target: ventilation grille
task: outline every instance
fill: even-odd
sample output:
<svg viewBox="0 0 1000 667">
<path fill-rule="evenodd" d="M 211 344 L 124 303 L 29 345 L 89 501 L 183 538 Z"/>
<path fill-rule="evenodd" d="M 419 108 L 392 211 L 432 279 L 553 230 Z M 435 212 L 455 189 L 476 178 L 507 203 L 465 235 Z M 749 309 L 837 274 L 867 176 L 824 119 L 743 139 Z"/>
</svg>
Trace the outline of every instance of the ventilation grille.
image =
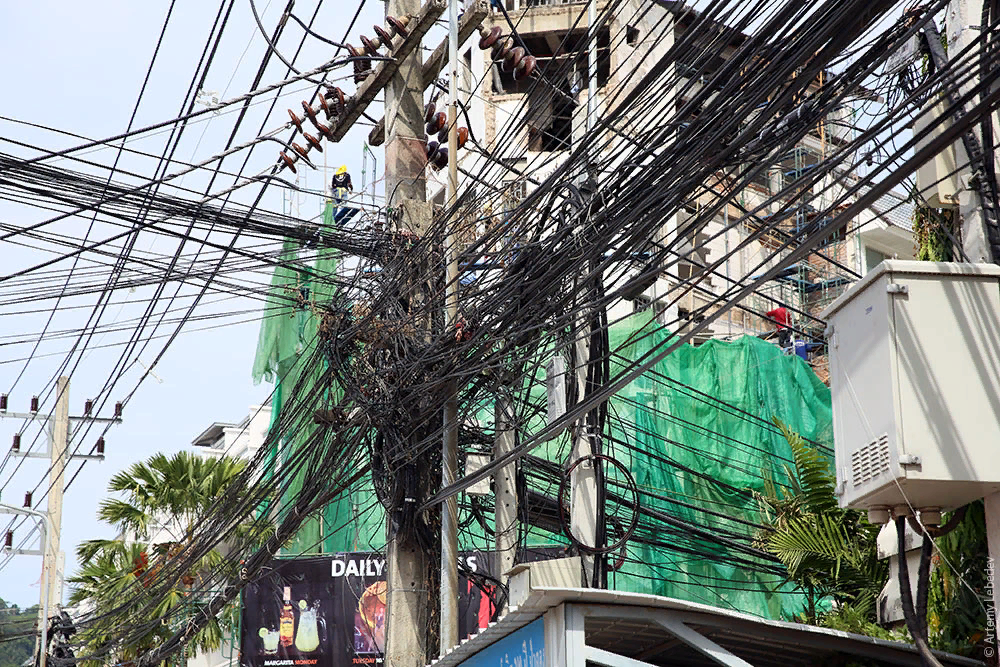
<svg viewBox="0 0 1000 667">
<path fill-rule="evenodd" d="M 888 438 L 888 434 L 884 434 L 877 439 L 853 452 L 851 458 L 852 482 L 855 487 L 861 486 L 890 471 L 890 460 Z"/>
</svg>

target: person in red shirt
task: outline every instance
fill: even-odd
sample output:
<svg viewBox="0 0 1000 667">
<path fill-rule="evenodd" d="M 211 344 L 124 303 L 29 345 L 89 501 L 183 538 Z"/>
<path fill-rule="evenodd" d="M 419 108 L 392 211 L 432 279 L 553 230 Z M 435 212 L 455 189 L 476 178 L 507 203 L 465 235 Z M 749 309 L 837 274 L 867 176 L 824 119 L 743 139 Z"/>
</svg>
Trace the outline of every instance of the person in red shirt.
<svg viewBox="0 0 1000 667">
<path fill-rule="evenodd" d="M 766 316 L 771 319 L 776 323 L 779 345 L 783 348 L 788 347 L 791 341 L 791 330 L 788 328 L 789 320 L 788 310 L 782 305 L 767 312 Z"/>
</svg>

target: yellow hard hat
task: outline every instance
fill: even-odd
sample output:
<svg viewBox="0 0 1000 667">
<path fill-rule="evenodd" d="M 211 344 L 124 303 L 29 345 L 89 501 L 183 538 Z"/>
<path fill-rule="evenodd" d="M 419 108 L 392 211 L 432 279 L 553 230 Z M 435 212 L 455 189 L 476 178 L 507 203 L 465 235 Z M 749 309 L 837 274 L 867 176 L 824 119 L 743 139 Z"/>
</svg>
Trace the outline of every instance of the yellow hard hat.
<svg viewBox="0 0 1000 667">
<path fill-rule="evenodd" d="M 336 175 L 347 173 L 347 169 L 346 165 L 342 165 L 335 171 Z"/>
</svg>

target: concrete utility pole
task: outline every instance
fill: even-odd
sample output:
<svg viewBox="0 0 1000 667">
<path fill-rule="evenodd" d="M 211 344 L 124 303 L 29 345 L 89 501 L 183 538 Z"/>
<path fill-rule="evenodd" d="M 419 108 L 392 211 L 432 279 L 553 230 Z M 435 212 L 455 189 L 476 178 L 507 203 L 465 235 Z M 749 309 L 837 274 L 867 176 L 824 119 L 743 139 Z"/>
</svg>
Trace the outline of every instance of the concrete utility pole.
<svg viewBox="0 0 1000 667">
<path fill-rule="evenodd" d="M 50 416 L 38 412 L 37 397 L 32 399 L 31 411 L 27 413 L 10 412 L 6 408 L 6 395 L 3 400 L 0 417 L 31 421 L 45 421 L 47 425 L 47 452 L 20 451 L 20 434 L 16 438 L 11 454 L 16 457 L 48 459 L 49 463 L 46 518 L 48 522 L 42 526 L 46 537 L 42 551 L 37 553 L 43 557 L 43 579 L 40 596 L 40 625 L 47 625 L 48 610 L 61 606 L 64 572 L 64 559 L 60 547 L 60 541 L 65 469 L 70 460 L 104 460 L 103 439 L 98 441 L 96 454 L 68 454 L 69 433 L 72 421 L 121 423 L 121 404 L 116 404 L 114 418 L 97 418 L 89 414 L 92 403 L 88 402 L 88 409 L 83 417 L 70 417 L 69 412 L 69 377 L 60 377 L 57 382 L 57 401 L 55 412 Z M 32 550 L 14 550 L 19 554 L 36 554 Z M 36 515 L 31 510 L 25 510 L 22 514 Z"/>
<path fill-rule="evenodd" d="M 495 529 L 496 571 L 503 584 L 507 585 L 507 573 L 513 568 L 516 554 L 518 502 L 516 490 L 516 463 L 511 463 L 499 469 L 494 475 L 495 485 Z M 512 451 L 515 444 L 513 425 L 512 402 L 509 395 L 502 390 L 495 400 L 495 426 L 494 459 L 498 459 Z"/>
<path fill-rule="evenodd" d="M 400 61 L 398 70 L 394 73 L 385 89 L 386 125 L 386 189 L 387 205 L 397 229 L 405 229 L 422 236 L 429 227 L 431 218 L 430 204 L 426 202 L 426 185 L 424 171 L 426 160 L 424 124 L 421 50 L 418 46 Z M 412 536 L 398 532 L 390 514 L 387 529 L 387 576 L 386 667 L 424 667 L 428 661 L 425 636 L 429 619 L 430 593 L 427 589 L 428 556 Z M 387 16 L 418 15 L 421 9 L 421 0 L 388 0 L 386 8 Z"/>
<path fill-rule="evenodd" d="M 450 496 L 443 505 L 441 521 L 441 541 L 440 633 L 439 652 L 442 656 L 458 643 L 458 597 L 457 496 Z M 458 148 L 457 115 L 458 95 L 458 0 L 449 0 L 449 94 L 451 98 L 448 110 L 448 206 L 454 208 L 458 197 L 457 158 Z M 444 415 L 442 454 L 442 489 L 450 486 L 457 478 L 458 456 L 458 405 L 457 386 L 453 382 L 448 384 Z M 458 279 L 458 240 L 455 231 L 458 222 L 457 213 L 450 222 L 445 244 L 446 272 L 446 325 L 449 331 L 454 331 L 458 321 L 459 284 Z"/>
<path fill-rule="evenodd" d="M 571 482 L 570 527 L 574 537 L 584 546 L 595 547 L 597 543 L 597 472 L 592 459 L 576 465 L 571 474 Z M 586 395 L 588 367 L 590 363 L 590 319 L 586 315 L 577 318 L 576 337 L 574 342 L 576 365 L 575 371 L 577 387 L 576 394 L 580 401 Z M 599 434 L 590 434 L 586 414 L 575 424 L 570 465 L 594 454 L 593 439 Z M 583 566 L 583 586 L 592 586 L 595 567 L 594 554 L 580 553 Z"/>
<path fill-rule="evenodd" d="M 64 376 L 57 379 L 57 400 L 53 423 L 52 444 L 50 451 L 50 471 L 47 509 L 51 530 L 44 559 L 48 566 L 48 609 L 55 609 L 62 601 L 62 577 L 59 571 L 60 541 L 65 469 L 68 462 L 66 458 L 69 434 L 69 378 Z"/>
<path fill-rule="evenodd" d="M 593 547 L 597 545 L 597 471 L 591 459 L 577 465 L 571 474 L 571 532 L 584 545 Z M 588 135 L 595 129 L 597 112 L 597 0 L 590 0 L 588 7 L 588 94 L 586 127 Z M 582 314 L 577 320 L 575 345 L 577 396 L 580 401 L 585 396 L 590 355 L 590 316 Z M 576 423 L 570 464 L 595 453 L 593 438 L 600 434 L 590 434 L 586 416 Z M 584 586 L 593 585 L 595 566 L 595 555 L 583 553 L 582 557 Z"/>
<path fill-rule="evenodd" d="M 598 39 L 597 26 L 597 0 L 589 0 L 588 9 L 588 87 L 587 120 L 586 126 L 588 133 L 592 131 L 596 123 L 597 107 L 597 43 Z"/>
</svg>

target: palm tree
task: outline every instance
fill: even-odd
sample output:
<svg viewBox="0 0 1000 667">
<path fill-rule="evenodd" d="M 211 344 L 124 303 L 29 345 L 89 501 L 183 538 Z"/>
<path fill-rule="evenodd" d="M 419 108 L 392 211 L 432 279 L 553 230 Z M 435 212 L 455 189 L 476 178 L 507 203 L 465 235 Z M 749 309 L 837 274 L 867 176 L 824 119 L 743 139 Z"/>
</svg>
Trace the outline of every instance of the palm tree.
<svg viewBox="0 0 1000 667">
<path fill-rule="evenodd" d="M 98 517 L 118 529 L 120 537 L 112 540 L 89 540 L 78 547 L 77 554 L 82 567 L 69 581 L 74 586 L 70 603 L 87 605 L 94 610 L 94 622 L 86 624 L 80 635 L 95 660 L 110 657 L 117 663 L 128 663 L 147 649 L 165 640 L 200 605 L 195 585 L 202 573 L 217 572 L 226 562 L 219 550 L 213 549 L 175 573 L 173 565 L 182 561 L 196 526 L 245 468 L 244 462 L 227 457 L 211 460 L 183 451 L 173 455 L 158 454 L 113 476 L 108 490 L 124 497 L 105 499 L 99 507 Z M 193 636 L 188 646 L 196 652 L 217 650 L 236 613 L 229 608 Z M 129 624 L 130 633 L 121 633 L 123 618 Z"/>
<path fill-rule="evenodd" d="M 829 461 L 776 418 L 775 422 L 792 448 L 795 470 L 785 469 L 790 486 L 782 490 L 769 481 L 757 498 L 770 527 L 757 533 L 757 543 L 780 559 L 788 571 L 788 581 L 804 591 L 806 598 L 805 621 L 812 623 L 886 639 L 907 639 L 906 630 L 891 632 L 878 625 L 875 601 L 888 576 L 888 561 L 877 560 L 876 538 L 880 527 L 869 524 L 862 512 L 840 509 L 834 495 L 835 483 Z M 936 539 L 935 568 L 931 576 L 928 605 L 930 644 L 937 649 L 984 659 L 992 646 L 986 632 L 988 617 L 983 601 L 992 587 L 983 503 L 982 499 L 969 504 L 965 517 L 952 531 Z M 837 603 L 833 610 L 823 613 L 818 610 L 831 600 Z"/>
<path fill-rule="evenodd" d="M 792 450 L 795 470 L 786 469 L 786 476 L 791 481 L 790 488 L 779 488 L 772 482 L 765 484 L 765 492 L 756 494 L 762 513 L 771 525 L 757 534 L 758 544 L 776 556 L 786 566 L 788 581 L 804 592 L 806 600 L 805 621 L 814 624 L 821 620 L 819 611 L 824 602 L 835 601 L 836 613 L 824 619 L 829 623 L 848 620 L 860 630 L 867 624 L 877 633 L 876 599 L 888 576 L 887 561 L 878 560 L 876 544 L 879 527 L 869 523 L 863 512 L 840 509 L 835 496 L 835 481 L 830 460 L 806 443 L 799 435 L 775 417 L 775 421 Z"/>
<path fill-rule="evenodd" d="M 98 514 L 99 518 L 140 539 L 152 539 L 151 530 L 157 527 L 173 536 L 173 541 L 178 541 L 191 530 L 227 487 L 244 470 L 245 462 L 227 457 L 210 460 L 189 452 L 182 451 L 170 456 L 160 453 L 115 475 L 109 485 L 109 492 L 125 493 L 125 499 L 110 498 L 102 502 Z"/>
</svg>

